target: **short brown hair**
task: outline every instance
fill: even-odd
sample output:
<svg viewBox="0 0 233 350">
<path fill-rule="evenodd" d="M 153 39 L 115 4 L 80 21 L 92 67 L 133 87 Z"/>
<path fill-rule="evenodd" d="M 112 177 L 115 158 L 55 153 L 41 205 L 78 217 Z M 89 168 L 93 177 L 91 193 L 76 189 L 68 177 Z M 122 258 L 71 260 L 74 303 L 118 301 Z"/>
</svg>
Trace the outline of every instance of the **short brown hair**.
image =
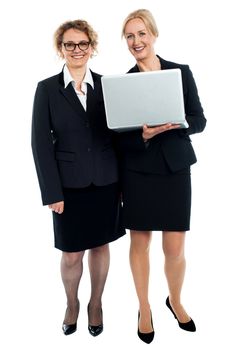
<svg viewBox="0 0 233 350">
<path fill-rule="evenodd" d="M 70 29 L 72 29 L 80 31 L 84 33 L 88 36 L 91 45 L 94 51 L 97 53 L 98 37 L 97 33 L 94 30 L 88 23 L 87 21 L 78 19 L 79 20 L 67 21 L 65 22 L 58 27 L 54 34 L 54 45 L 57 52 L 59 56 L 63 58 L 62 52 L 61 51 L 61 47 L 63 40 L 63 36 L 66 31 Z"/>
<path fill-rule="evenodd" d="M 125 29 L 126 25 L 129 21 L 133 19 L 140 18 L 144 23 L 146 27 L 150 32 L 150 33 L 156 37 L 158 37 L 159 33 L 157 25 L 154 18 L 152 14 L 149 10 L 145 9 L 138 9 L 138 10 L 131 12 L 126 18 L 123 23 L 122 32 L 122 38 L 125 34 Z"/>
</svg>

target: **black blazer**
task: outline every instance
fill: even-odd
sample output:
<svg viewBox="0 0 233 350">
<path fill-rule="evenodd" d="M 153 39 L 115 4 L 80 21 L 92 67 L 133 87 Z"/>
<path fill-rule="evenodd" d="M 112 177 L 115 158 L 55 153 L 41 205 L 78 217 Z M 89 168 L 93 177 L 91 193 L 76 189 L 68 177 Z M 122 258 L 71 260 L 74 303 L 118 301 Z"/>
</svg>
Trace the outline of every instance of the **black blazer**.
<svg viewBox="0 0 233 350">
<path fill-rule="evenodd" d="M 186 118 L 190 128 L 173 130 L 162 133 L 152 138 L 147 145 L 143 142 L 141 129 L 139 130 L 120 133 L 118 137 L 118 146 L 122 155 L 122 164 L 124 168 L 130 169 L 135 171 L 162 174 L 167 172 L 167 166 L 172 173 L 188 167 L 197 161 L 191 142 L 189 135 L 203 131 L 206 124 L 206 120 L 203 113 L 203 109 L 200 102 L 196 85 L 192 73 L 187 65 L 183 65 L 167 61 L 158 56 L 161 64 L 161 69 L 170 69 L 177 68 L 181 69 Z M 136 64 L 128 73 L 139 72 L 139 68 Z"/>
<path fill-rule="evenodd" d="M 94 90 L 88 84 L 87 91 L 87 111 L 85 111 L 76 94 L 71 83 L 64 89 L 63 72 L 38 83 L 34 99 L 32 123 L 32 149 L 42 196 L 43 205 L 54 203 L 63 200 L 63 187 L 70 188 L 80 188 L 88 186 L 92 183 L 96 185 L 101 186 L 116 182 L 118 177 L 116 156 L 112 146 L 112 133 L 107 127 L 101 85 L 101 76 L 93 72 Z"/>
</svg>

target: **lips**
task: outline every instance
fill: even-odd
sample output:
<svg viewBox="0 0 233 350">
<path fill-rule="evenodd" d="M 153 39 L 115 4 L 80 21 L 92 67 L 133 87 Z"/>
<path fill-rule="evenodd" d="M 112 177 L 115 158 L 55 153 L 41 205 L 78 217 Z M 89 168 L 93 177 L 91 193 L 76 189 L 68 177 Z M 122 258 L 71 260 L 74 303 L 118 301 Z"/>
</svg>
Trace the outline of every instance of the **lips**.
<svg viewBox="0 0 233 350">
<path fill-rule="evenodd" d="M 144 46 L 139 46 L 141 47 L 136 47 L 132 48 L 135 50 L 133 51 L 140 52 L 146 47 Z"/>
<path fill-rule="evenodd" d="M 86 55 L 81 54 L 79 55 L 72 55 L 71 57 L 74 59 L 80 59 L 84 57 Z"/>
</svg>

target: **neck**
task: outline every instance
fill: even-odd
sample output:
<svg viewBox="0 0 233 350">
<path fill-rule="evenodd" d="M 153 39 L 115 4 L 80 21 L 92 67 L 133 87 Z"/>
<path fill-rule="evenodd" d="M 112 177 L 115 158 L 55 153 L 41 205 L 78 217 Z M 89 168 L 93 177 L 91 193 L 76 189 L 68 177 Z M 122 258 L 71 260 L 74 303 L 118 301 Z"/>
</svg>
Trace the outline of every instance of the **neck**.
<svg viewBox="0 0 233 350">
<path fill-rule="evenodd" d="M 81 84 L 84 78 L 86 71 L 86 66 L 78 67 L 79 68 L 67 66 L 72 77 L 76 83 Z"/>
<path fill-rule="evenodd" d="M 137 65 L 138 65 L 140 71 L 148 71 L 161 70 L 161 65 L 158 57 L 154 54 L 142 60 L 137 61 Z"/>
</svg>

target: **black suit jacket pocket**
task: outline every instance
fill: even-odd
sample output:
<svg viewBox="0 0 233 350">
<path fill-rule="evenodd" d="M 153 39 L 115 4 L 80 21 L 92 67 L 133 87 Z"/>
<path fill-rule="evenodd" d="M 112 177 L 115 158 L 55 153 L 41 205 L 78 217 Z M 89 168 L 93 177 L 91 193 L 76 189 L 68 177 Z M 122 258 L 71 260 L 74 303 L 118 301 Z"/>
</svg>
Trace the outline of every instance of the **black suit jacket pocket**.
<svg viewBox="0 0 233 350">
<path fill-rule="evenodd" d="M 161 145 L 163 154 L 165 159 L 168 166 L 172 172 L 175 172 L 190 166 L 195 163 L 197 161 L 195 153 L 191 143 L 190 139 L 186 137 L 179 137 L 179 135 L 174 133 L 173 135 L 170 135 L 170 137 L 166 139 L 164 139 Z"/>
</svg>

